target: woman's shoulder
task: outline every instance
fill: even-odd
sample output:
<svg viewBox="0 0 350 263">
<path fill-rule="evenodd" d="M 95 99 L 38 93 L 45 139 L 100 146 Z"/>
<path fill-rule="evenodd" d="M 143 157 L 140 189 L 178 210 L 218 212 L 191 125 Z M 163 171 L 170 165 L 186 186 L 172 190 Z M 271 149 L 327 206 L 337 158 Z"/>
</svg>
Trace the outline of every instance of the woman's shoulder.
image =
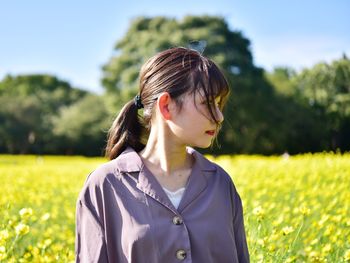
<svg viewBox="0 0 350 263">
<path fill-rule="evenodd" d="M 116 159 L 114 159 L 97 166 L 93 171 L 89 172 L 91 173 L 87 176 L 85 184 L 91 184 L 98 185 L 102 183 L 106 180 L 106 177 L 110 175 L 117 176 L 118 176 L 118 169 L 116 165 L 117 162 Z"/>
<path fill-rule="evenodd" d="M 112 160 L 106 162 L 96 167 L 96 169 L 91 172 L 86 179 L 86 183 L 91 184 L 98 185 L 103 183 L 107 179 L 111 176 L 116 177 L 120 179 L 122 172 L 129 171 L 131 166 L 132 168 L 137 162 L 137 153 L 131 148 L 129 147 L 124 151 L 116 158 Z"/>
<path fill-rule="evenodd" d="M 82 187 L 79 194 L 79 200 L 82 200 L 89 199 L 93 196 L 95 196 L 97 192 L 103 192 L 103 190 L 108 182 L 110 177 L 118 177 L 118 172 L 115 166 L 116 161 L 115 159 L 110 161 L 109 161 L 99 165 L 92 171 L 88 174 Z"/>
</svg>

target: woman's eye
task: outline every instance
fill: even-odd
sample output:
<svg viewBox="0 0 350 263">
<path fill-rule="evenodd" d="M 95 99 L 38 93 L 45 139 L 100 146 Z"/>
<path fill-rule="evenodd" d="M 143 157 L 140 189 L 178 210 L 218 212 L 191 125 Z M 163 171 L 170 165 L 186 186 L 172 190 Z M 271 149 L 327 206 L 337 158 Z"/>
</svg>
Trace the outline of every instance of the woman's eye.
<svg viewBox="0 0 350 263">
<path fill-rule="evenodd" d="M 207 104 L 211 105 L 215 105 L 215 102 L 209 101 L 210 102 L 204 101 L 200 104 L 207 105 Z"/>
<path fill-rule="evenodd" d="M 209 105 L 216 106 L 220 106 L 220 101 L 215 101 L 217 100 L 213 101 L 209 101 Z M 207 105 L 207 101 L 202 101 L 202 103 L 200 104 Z"/>
</svg>

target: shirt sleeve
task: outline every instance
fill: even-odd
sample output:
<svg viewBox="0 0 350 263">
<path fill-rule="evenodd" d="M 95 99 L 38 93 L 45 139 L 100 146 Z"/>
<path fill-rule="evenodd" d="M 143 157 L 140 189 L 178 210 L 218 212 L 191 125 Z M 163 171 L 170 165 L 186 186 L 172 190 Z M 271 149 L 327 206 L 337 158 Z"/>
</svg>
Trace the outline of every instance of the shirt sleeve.
<svg viewBox="0 0 350 263">
<path fill-rule="evenodd" d="M 235 240 L 239 262 L 242 263 L 250 262 L 248 249 L 244 225 L 243 210 L 241 198 L 232 183 L 233 191 L 233 203 L 234 207 L 233 224 L 234 230 Z"/>
<path fill-rule="evenodd" d="M 78 199 L 76 207 L 76 234 L 75 247 L 76 263 L 98 262 L 99 263 L 108 262 L 106 244 L 104 236 L 104 232 L 102 227 L 92 209 L 86 204 L 82 200 Z"/>
</svg>

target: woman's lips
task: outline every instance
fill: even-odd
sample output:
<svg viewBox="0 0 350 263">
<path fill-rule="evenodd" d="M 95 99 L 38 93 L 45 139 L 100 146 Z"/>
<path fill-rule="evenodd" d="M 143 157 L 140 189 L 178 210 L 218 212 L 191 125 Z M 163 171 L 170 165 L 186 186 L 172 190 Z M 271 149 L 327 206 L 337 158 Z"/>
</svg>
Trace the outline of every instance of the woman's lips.
<svg viewBox="0 0 350 263">
<path fill-rule="evenodd" d="M 207 134 L 211 136 L 214 136 L 215 134 L 215 130 L 208 130 L 210 131 L 206 131 L 206 135 Z"/>
</svg>

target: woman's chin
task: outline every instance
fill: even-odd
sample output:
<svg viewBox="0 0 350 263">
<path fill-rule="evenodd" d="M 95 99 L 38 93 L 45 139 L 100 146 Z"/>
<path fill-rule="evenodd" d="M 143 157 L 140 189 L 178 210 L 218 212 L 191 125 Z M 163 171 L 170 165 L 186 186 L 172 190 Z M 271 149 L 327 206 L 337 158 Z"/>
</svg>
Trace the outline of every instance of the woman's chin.
<svg viewBox="0 0 350 263">
<path fill-rule="evenodd" d="M 190 145 L 193 147 L 204 149 L 209 148 L 211 146 L 211 142 L 209 143 L 205 143 L 207 144 L 201 143 Z"/>
</svg>

